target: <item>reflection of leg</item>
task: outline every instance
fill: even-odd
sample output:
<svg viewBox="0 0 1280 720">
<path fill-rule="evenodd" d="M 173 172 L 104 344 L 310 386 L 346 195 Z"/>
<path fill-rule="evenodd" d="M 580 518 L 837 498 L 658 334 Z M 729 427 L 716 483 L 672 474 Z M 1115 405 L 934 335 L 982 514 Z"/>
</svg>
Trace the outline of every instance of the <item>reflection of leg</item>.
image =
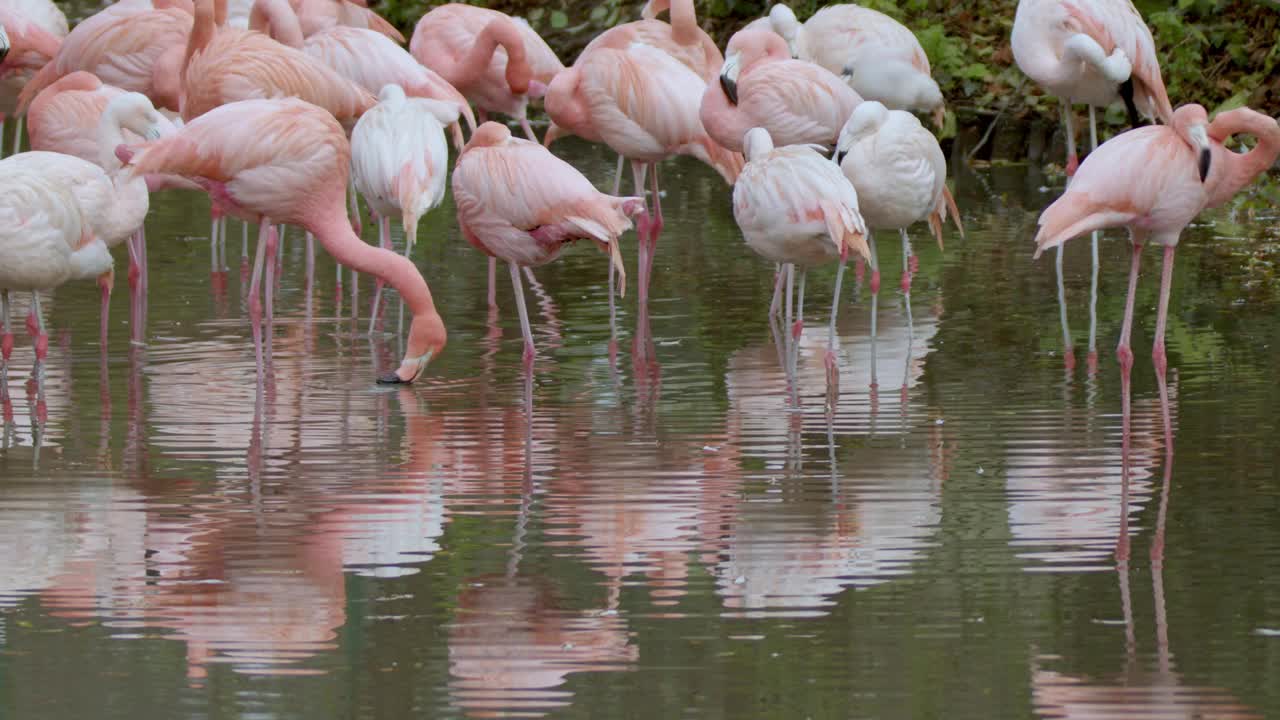
<svg viewBox="0 0 1280 720">
<path fill-rule="evenodd" d="M 846 263 L 842 256 L 838 267 L 829 324 L 829 335 L 828 346 L 825 360 L 827 376 L 828 393 L 833 393 L 838 386 L 838 365 L 836 353 L 837 343 L 837 334 L 836 327 L 843 275 L 845 271 Z"/>
<path fill-rule="evenodd" d="M 8 399 L 8 387 L 7 368 L 14 345 L 14 337 L 12 333 L 10 314 L 10 290 L 0 290 L 0 315 L 3 331 L 0 335 L 0 399 Z"/>
<path fill-rule="evenodd" d="M 532 365 L 534 354 L 533 338 L 524 297 L 520 269 L 515 263 L 509 263 L 509 268 L 524 340 L 524 348 L 523 359 L 526 365 Z"/>
<path fill-rule="evenodd" d="M 1164 255 L 1155 339 L 1152 353 L 1154 366 L 1159 377 L 1163 380 L 1167 367 L 1167 362 L 1165 348 L 1165 335 L 1168 305 L 1171 289 L 1174 258 L 1176 246 L 1167 244 L 1164 249 Z"/>
<path fill-rule="evenodd" d="M 804 302 L 805 286 L 807 275 L 807 269 L 800 269 L 799 274 L 799 281 L 797 291 L 797 312 L 794 324 L 791 329 L 793 338 L 792 357 L 793 393 L 798 393 L 798 360 L 800 343 L 803 331 Z"/>
<path fill-rule="evenodd" d="M 1058 299 L 1060 310 L 1060 320 L 1063 336 L 1063 349 L 1065 362 L 1069 370 L 1074 365 L 1074 350 L 1069 327 L 1065 291 L 1065 286 L 1063 266 L 1063 260 L 1064 246 L 1059 244 L 1056 250 L 1055 269 L 1057 281 Z"/>
<path fill-rule="evenodd" d="M 262 306 L 259 293 L 266 248 L 265 234 L 271 224 L 264 218 L 259 225 L 259 238 L 254 260 L 249 289 L 248 307 L 255 352 L 255 356 L 259 380 L 265 376 L 265 366 L 263 352 L 263 341 L 261 323 Z"/>
<path fill-rule="evenodd" d="M 794 273 L 794 266 L 787 262 L 784 266 L 785 283 L 784 310 L 784 319 L 785 355 L 784 372 L 787 378 L 788 387 L 794 385 L 794 380 L 791 370 L 791 360 L 793 339 L 790 331 L 793 321 Z"/>
<path fill-rule="evenodd" d="M 870 360 L 870 386 L 873 390 L 878 387 L 877 372 L 877 325 L 878 295 L 880 287 L 880 275 L 876 243 L 873 232 L 869 232 L 866 237 L 870 253 L 870 263 L 872 273 L 870 287 L 871 295 L 870 346 L 871 353 Z"/>
</svg>

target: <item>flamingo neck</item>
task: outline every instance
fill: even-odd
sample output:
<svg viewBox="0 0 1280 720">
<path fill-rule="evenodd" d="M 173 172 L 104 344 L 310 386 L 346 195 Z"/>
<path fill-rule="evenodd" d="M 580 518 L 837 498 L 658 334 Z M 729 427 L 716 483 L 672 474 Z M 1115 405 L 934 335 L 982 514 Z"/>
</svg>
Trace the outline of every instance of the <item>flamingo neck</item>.
<svg viewBox="0 0 1280 720">
<path fill-rule="evenodd" d="M 527 91 L 528 78 L 531 74 L 527 61 L 523 39 L 514 23 L 505 17 L 499 17 L 490 22 L 477 36 L 473 46 L 458 66 L 455 76 L 474 78 L 482 77 L 497 47 L 501 45 L 507 54 L 507 80 L 513 94 L 522 95 Z M 522 73 L 525 79 L 523 83 L 518 80 Z"/>
<path fill-rule="evenodd" d="M 672 38 L 679 44 L 685 46 L 691 46 L 699 43 L 700 34 L 693 0 L 669 0 L 670 18 L 670 23 L 672 27 Z"/>
<path fill-rule="evenodd" d="M 1220 205 L 1249 184 L 1259 175 L 1268 170 L 1280 155 L 1280 127 L 1275 120 L 1266 115 L 1245 108 L 1221 114 L 1210 126 L 1210 137 L 1219 143 L 1236 134 L 1252 134 L 1258 141 L 1253 149 L 1243 154 L 1228 150 L 1220 155 L 1227 168 L 1220 183 L 1221 189 L 1215 193 L 1215 201 L 1212 206 Z"/>
<path fill-rule="evenodd" d="M 299 18 L 287 0 L 256 0 L 252 8 L 249 21 L 249 29 L 267 34 L 282 44 L 295 48 L 301 48 L 305 42 Z"/>
<path fill-rule="evenodd" d="M 182 74 L 185 74 L 194 55 L 208 46 L 216 31 L 216 11 L 214 5 L 214 0 L 196 0 L 193 26 L 189 37 L 185 55 L 182 65 Z"/>
</svg>

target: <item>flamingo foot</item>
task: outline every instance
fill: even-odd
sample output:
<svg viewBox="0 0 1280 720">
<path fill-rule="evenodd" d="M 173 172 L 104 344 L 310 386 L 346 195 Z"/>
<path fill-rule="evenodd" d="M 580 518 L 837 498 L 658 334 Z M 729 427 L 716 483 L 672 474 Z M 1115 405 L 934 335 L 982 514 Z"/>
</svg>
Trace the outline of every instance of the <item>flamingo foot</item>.
<svg viewBox="0 0 1280 720">
<path fill-rule="evenodd" d="M 37 361 L 43 362 L 47 356 L 48 352 L 49 339 L 48 335 L 44 333 L 41 333 L 36 336 L 35 345 L 35 353 Z"/>
<path fill-rule="evenodd" d="M 1152 357 L 1155 368 L 1159 376 L 1165 376 L 1167 369 L 1167 359 L 1163 339 L 1154 345 L 1152 353 Z"/>
<path fill-rule="evenodd" d="M 873 270 L 870 285 L 871 294 L 878 294 L 880 289 L 881 281 L 880 272 L 877 270 Z"/>
<path fill-rule="evenodd" d="M 1073 371 L 1076 365 L 1076 361 L 1074 349 L 1069 347 L 1064 350 L 1064 367 L 1068 372 Z"/>
<path fill-rule="evenodd" d="M 1075 174 L 1079 166 L 1078 156 L 1075 153 L 1069 156 L 1066 168 L 1066 173 L 1068 177 L 1073 177 Z"/>
<path fill-rule="evenodd" d="M 798 341 L 802 335 L 804 324 L 802 320 L 797 320 L 793 322 L 792 329 L 792 339 Z"/>
</svg>

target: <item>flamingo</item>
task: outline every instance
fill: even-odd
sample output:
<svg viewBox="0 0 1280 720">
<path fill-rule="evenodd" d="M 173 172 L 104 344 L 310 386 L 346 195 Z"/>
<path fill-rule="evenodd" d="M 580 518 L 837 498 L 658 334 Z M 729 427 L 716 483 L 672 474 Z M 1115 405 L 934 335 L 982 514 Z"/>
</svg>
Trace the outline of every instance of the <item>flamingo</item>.
<svg viewBox="0 0 1280 720">
<path fill-rule="evenodd" d="M 747 163 L 733 191 L 734 215 L 750 248 L 768 260 L 786 265 L 786 322 L 790 328 L 786 366 L 795 397 L 796 358 L 803 327 L 803 299 L 807 271 L 812 267 L 834 261 L 839 262 L 833 298 L 826 363 L 829 389 L 834 389 L 838 368 L 835 353 L 837 339 L 836 322 L 842 279 L 849 250 L 857 251 L 864 258 L 872 258 L 867 243 L 867 229 L 859 209 L 858 192 L 838 168 L 810 146 L 775 147 L 767 129 L 753 128 L 747 132 L 743 142 L 747 149 Z M 792 325 L 792 289 L 795 269 L 799 269 L 798 308 Z"/>
<path fill-rule="evenodd" d="M 1130 337 L 1142 245 L 1149 240 L 1165 247 L 1152 359 L 1161 377 L 1167 368 L 1164 340 L 1174 255 L 1181 232 L 1203 209 L 1220 206 L 1271 166 L 1280 154 L 1280 127 L 1274 119 L 1245 107 L 1221 114 L 1210 124 L 1202 105 L 1183 105 L 1173 113 L 1171 125 L 1141 127 L 1116 136 L 1088 155 L 1065 193 L 1040 215 L 1035 255 L 1083 234 L 1110 227 L 1128 227 L 1133 250 L 1125 312 L 1117 354 L 1126 381 L 1133 363 Z M 1259 143 L 1246 154 L 1231 152 L 1223 144 L 1232 134 L 1254 134 Z"/>
<path fill-rule="evenodd" d="M 20 92 L 18 114 L 23 113 L 38 93 L 61 77 L 77 70 L 90 71 L 105 83 L 129 91 L 140 92 L 151 98 L 155 106 L 174 111 L 179 110 L 179 89 L 176 75 L 192 26 L 191 6 L 178 0 L 155 0 L 154 4 L 130 3 L 113 5 L 81 21 L 63 40 L 55 56 L 36 73 Z"/>
<path fill-rule="evenodd" d="M 0 259 L 0 317 L 3 321 L 3 332 L 0 336 L 0 395 L 7 394 L 7 365 L 15 345 L 10 322 L 10 292 L 31 292 L 34 323 L 30 323 L 38 363 L 47 357 L 48 339 L 40 306 L 39 291 L 51 290 L 72 279 L 85 279 L 110 274 L 113 262 L 109 250 L 84 219 L 80 205 L 57 165 L 26 162 L 23 158 L 33 153 L 23 153 L 0 161 Z"/>
<path fill-rule="evenodd" d="M 790 57 L 785 41 L 774 33 L 754 30 L 736 33 L 728 43 L 725 62 L 718 83 L 707 87 L 701 103 L 702 124 L 715 140 L 727 149 L 741 151 L 746 132 L 755 126 L 766 129 L 775 145 L 815 144 L 833 147 L 845 122 L 862 99 L 838 77 L 818 65 Z"/>
<path fill-rule="evenodd" d="M 345 191 L 349 175 L 350 149 L 342 127 L 329 112 L 296 98 L 247 100 L 223 105 L 191 121 L 175 134 L 135 148 L 117 147 L 117 154 L 139 175 L 154 173 L 178 174 L 196 181 L 233 215 L 259 224 L 263 242 L 259 244 L 251 282 L 250 309 L 260 379 L 264 374 L 262 333 L 258 323 L 262 307 L 257 294 L 265 251 L 274 251 L 276 239 L 272 221 L 298 225 L 315 236 L 336 261 L 357 271 L 374 275 L 395 287 L 413 314 L 404 359 L 396 370 L 379 378 L 383 383 L 411 383 L 421 376 L 430 360 L 444 349 L 448 336 L 424 278 L 408 259 L 393 252 L 367 245 L 354 233 L 345 215 Z M 271 327 L 274 262 L 266 264 L 267 327 Z"/>
<path fill-rule="evenodd" d="M 300 20 L 302 32 L 306 37 L 338 27 L 349 27 L 374 31 L 399 45 L 405 42 L 404 36 L 386 20 L 370 9 L 363 3 L 351 2 L 347 0 L 290 0 L 290 4 Z"/>
<path fill-rule="evenodd" d="M 458 123 L 458 110 L 455 104 L 418 98 L 408 98 L 401 86 L 389 84 L 380 91 L 379 103 L 357 122 L 351 137 L 352 174 L 355 186 L 377 216 L 381 247 L 390 248 L 390 218 L 395 214 L 401 216 L 406 240 L 404 256 L 409 257 L 416 241 L 419 218 L 443 202 L 448 161 L 448 149 L 443 126 Z M 378 283 L 370 319 L 369 332 L 374 330 L 382 286 Z"/>
<path fill-rule="evenodd" d="M 460 118 L 465 119 L 469 131 L 474 131 L 477 125 L 473 110 L 464 96 L 438 74 L 422 65 L 409 53 L 387 37 L 373 30 L 348 27 L 337 27 L 307 36 L 302 48 L 304 52 L 322 62 L 348 80 L 372 93 L 380 92 L 383 87 L 390 84 L 399 85 L 407 96 L 449 102 L 457 107 Z M 455 146 L 460 150 L 464 142 L 459 121 L 452 123 L 451 130 Z"/>
<path fill-rule="evenodd" d="M 940 129 L 946 116 L 944 98 L 936 81 L 932 78 L 928 57 L 912 31 L 884 13 L 854 4 L 841 4 L 822 7 L 802 25 L 788 5 L 774 4 L 767 15 L 749 27 L 773 30 L 785 39 L 793 57 L 817 64 L 840 76 L 864 99 L 879 101 L 890 109 L 928 113 Z"/>
<path fill-rule="evenodd" d="M 36 72 L 56 55 L 62 40 L 68 33 L 68 24 L 65 16 L 59 8 L 48 0 L 3 0 L 0 4 L 0 33 L 4 34 L 4 51 L 0 55 L 0 137 L 3 131 L 4 119 L 17 109 L 19 93 Z M 20 152 L 23 118 L 19 114 L 12 149 L 13 153 Z"/>
<path fill-rule="evenodd" d="M 625 275 L 618 247 L 618 237 L 632 226 L 630 218 L 644 211 L 643 198 L 609 196 L 599 192 L 582 174 L 537 143 L 513 138 L 508 127 L 488 121 L 476 131 L 459 157 L 452 176 L 452 187 L 462 234 L 476 249 L 508 262 L 523 334 L 525 368 L 531 369 L 534 356 L 534 345 L 523 294 L 520 268 L 545 264 L 555 259 L 570 241 L 589 238 L 606 253 L 623 278 L 625 293 Z"/>
<path fill-rule="evenodd" d="M 352 125 L 361 114 L 375 104 L 376 100 L 370 93 L 345 79 L 316 59 L 288 44 L 301 44 L 301 38 L 294 36 L 286 45 L 258 32 L 217 26 L 216 17 L 224 11 L 224 0 L 197 0 L 195 18 L 181 72 L 184 97 L 182 116 L 188 121 L 225 103 L 263 97 L 298 97 L 328 111 L 346 126 Z M 263 13 L 274 30 L 298 30 L 287 0 L 256 0 L 254 13 Z M 247 231 L 242 246 L 242 263 L 247 264 Z M 352 227 L 359 231 L 358 212 L 353 212 Z M 215 227 L 223 210 L 214 206 Z M 211 272 L 219 272 L 216 261 Z"/>
<path fill-rule="evenodd" d="M 1078 101 L 1088 104 L 1091 150 L 1098 147 L 1095 107 L 1106 107 L 1122 99 L 1131 125 L 1137 126 L 1140 113 L 1169 124 L 1173 111 L 1164 85 L 1151 32 L 1130 0 L 1019 0 L 1011 40 L 1015 62 L 1028 77 L 1061 99 L 1066 138 L 1068 178 L 1074 175 L 1079 165 L 1070 105 Z M 1091 366 L 1096 360 L 1096 307 L 1099 267 L 1097 234 L 1091 236 L 1091 274 L 1089 356 Z M 1075 364 L 1066 312 L 1062 251 L 1059 245 L 1056 268 L 1067 367 Z"/>
<path fill-rule="evenodd" d="M 632 162 L 636 196 L 643 197 L 646 172 L 651 176 L 654 210 L 639 219 L 639 306 L 646 307 L 653 255 L 663 222 L 658 184 L 657 162 L 673 155 L 691 155 L 714 167 L 728 183 L 734 184 L 744 162 L 741 155 L 724 149 L 708 135 L 698 116 L 705 83 L 696 73 L 661 49 L 638 43 L 624 49 L 599 47 L 553 79 L 545 98 L 546 109 L 553 122 L 544 139 L 548 146 L 567 130 L 591 141 L 603 142 Z"/>
<path fill-rule="evenodd" d="M 526 116 L 527 99 L 541 97 L 554 76 L 565 68 L 548 45 L 531 28 L 498 11 L 472 6 L 451 3 L 434 8 L 417 22 L 410 44 L 410 52 L 423 65 L 437 73 L 461 92 L 478 109 L 482 123 L 490 112 L 502 112 L 518 119 L 526 136 L 531 140 L 538 141 Z"/>
<path fill-rule="evenodd" d="M 169 120 L 157 111 L 146 96 L 105 85 L 90 73 L 78 71 L 61 78 L 41 92 L 33 101 L 28 111 L 31 145 L 33 150 L 66 154 L 94 163 L 113 176 L 113 180 L 120 184 L 114 174 L 122 167 L 114 153 L 114 148 L 122 142 L 136 142 L 148 135 L 155 137 L 172 132 L 175 128 Z M 179 178 L 152 176 L 143 183 L 127 183 L 119 188 L 130 195 L 130 203 L 142 208 L 143 215 L 150 204 L 145 198 L 146 192 L 165 188 L 200 189 Z M 146 289 L 145 237 L 140 221 L 129 239 L 130 268 L 129 279 L 137 300 L 138 288 Z M 103 236 L 108 245 L 113 246 L 120 238 Z M 105 335 L 107 309 L 103 307 L 103 331 Z"/>
<path fill-rule="evenodd" d="M 926 219 L 939 245 L 943 246 L 942 229 L 949 212 L 963 238 L 963 228 L 955 201 L 946 186 L 946 159 L 936 138 L 909 112 L 889 109 L 879 101 L 866 101 L 858 106 L 842 129 L 834 158 L 857 191 L 863 217 L 871 229 L 897 229 L 901 237 L 903 253 L 903 271 L 901 283 L 910 325 L 911 249 L 907 227 Z M 876 385 L 874 345 L 880 274 L 873 236 L 868 236 L 872 271 L 871 290 L 872 386 Z"/>
</svg>

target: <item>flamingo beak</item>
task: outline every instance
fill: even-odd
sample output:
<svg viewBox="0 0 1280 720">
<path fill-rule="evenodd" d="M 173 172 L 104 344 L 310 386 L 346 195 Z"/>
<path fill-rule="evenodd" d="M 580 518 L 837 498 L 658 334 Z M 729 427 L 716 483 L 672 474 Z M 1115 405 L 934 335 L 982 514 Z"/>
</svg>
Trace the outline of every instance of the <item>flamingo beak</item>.
<svg viewBox="0 0 1280 720">
<path fill-rule="evenodd" d="M 143 134 L 144 139 L 148 141 L 154 141 L 160 139 L 162 136 L 161 128 L 157 125 L 150 125 L 145 130 Z"/>
<path fill-rule="evenodd" d="M 936 127 L 940 130 L 944 128 L 945 124 L 945 109 L 943 106 L 939 106 L 932 112 L 932 119 Z"/>
<path fill-rule="evenodd" d="M 411 384 L 420 378 L 425 371 L 435 351 L 428 350 L 425 354 L 416 358 L 409 358 L 403 361 L 401 365 L 396 371 L 382 376 L 377 379 L 377 384 Z"/>
<path fill-rule="evenodd" d="M 619 278 L 619 296 L 625 298 L 626 282 L 626 275 L 619 244 L 616 240 L 609 242 L 609 247 L 610 261 L 617 271 Z"/>
<path fill-rule="evenodd" d="M 739 71 L 739 64 L 740 56 L 737 52 L 727 55 L 719 77 L 720 84 L 731 104 L 736 106 L 738 102 L 737 83 Z"/>
<path fill-rule="evenodd" d="M 1198 169 L 1201 182 L 1205 182 L 1210 171 L 1212 158 L 1211 147 L 1207 132 L 1207 126 L 1203 124 L 1197 124 L 1190 127 L 1188 134 L 1193 143 L 1198 151 Z"/>
</svg>

